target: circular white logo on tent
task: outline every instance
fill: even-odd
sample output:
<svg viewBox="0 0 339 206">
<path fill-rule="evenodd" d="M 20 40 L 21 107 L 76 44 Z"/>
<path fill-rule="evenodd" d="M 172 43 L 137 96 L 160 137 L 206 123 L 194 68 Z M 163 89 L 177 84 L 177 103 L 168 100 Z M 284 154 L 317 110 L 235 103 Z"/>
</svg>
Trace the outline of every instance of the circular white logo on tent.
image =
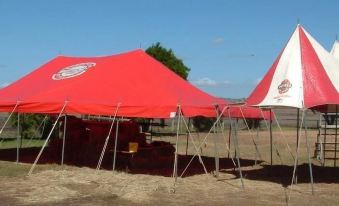
<svg viewBox="0 0 339 206">
<path fill-rule="evenodd" d="M 53 73 L 52 79 L 55 80 L 61 80 L 70 78 L 78 76 L 84 73 L 90 68 L 95 66 L 96 64 L 97 63 L 89 62 L 87 63 L 82 63 L 74 65 L 69 66 L 60 70 L 58 73 L 54 74 Z"/>
</svg>

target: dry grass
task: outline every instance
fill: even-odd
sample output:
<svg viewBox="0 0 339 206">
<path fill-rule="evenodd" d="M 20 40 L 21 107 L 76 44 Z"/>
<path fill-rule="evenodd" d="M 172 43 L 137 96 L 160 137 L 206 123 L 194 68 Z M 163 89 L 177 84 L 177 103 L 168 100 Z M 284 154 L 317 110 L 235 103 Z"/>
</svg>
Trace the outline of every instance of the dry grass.
<svg viewBox="0 0 339 206">
<path fill-rule="evenodd" d="M 231 162 L 226 159 L 227 154 L 225 138 L 228 143 L 228 136 L 217 135 L 217 143 L 221 160 L 221 170 L 220 175 L 217 179 L 210 174 L 205 175 L 201 167 L 189 168 L 199 170 L 195 175 L 179 178 L 174 188 L 173 178 L 156 175 L 134 174 L 123 172 L 114 172 L 105 170 L 97 171 L 88 168 L 68 167 L 62 167 L 54 165 L 39 165 L 34 174 L 29 177 L 25 175 L 30 165 L 0 162 L 0 197 L 3 205 L 136 205 L 260 205 L 287 205 L 288 194 L 290 193 L 290 205 L 338 205 L 339 197 L 338 170 L 329 166 L 333 162 L 328 162 L 328 166 L 324 168 L 318 167 L 317 161 L 313 159 L 315 178 L 315 196 L 311 195 L 307 166 L 307 156 L 305 138 L 301 138 L 301 147 L 299 164 L 303 165 L 298 170 L 298 184 L 291 188 L 289 184 L 291 180 L 293 159 L 286 148 L 285 140 L 289 144 L 294 155 L 295 152 L 295 131 L 292 130 L 285 132 L 285 139 L 279 135 L 278 131 L 274 131 L 274 142 L 279 151 L 280 157 L 274 152 L 274 166 L 269 166 L 270 158 L 269 135 L 267 131 L 260 131 L 260 137 L 255 137 L 256 133 L 251 134 L 256 140 L 263 162 L 259 165 L 252 165 L 255 158 L 255 151 L 250 134 L 243 130 L 239 133 L 239 142 L 242 161 L 245 188 L 242 189 L 238 171 L 233 169 L 232 164 L 222 164 L 223 161 Z M 202 151 L 205 156 L 213 157 L 214 153 L 214 145 L 213 136 L 207 138 L 207 142 Z M 186 135 L 181 135 L 179 145 L 180 154 L 186 154 Z M 313 155 L 314 144 L 317 131 L 309 131 L 311 151 Z M 167 140 L 174 143 L 174 137 L 155 137 L 155 139 Z M 199 136 L 193 135 L 196 144 L 203 139 L 204 133 Z M 189 142 L 188 154 L 192 155 L 195 151 L 193 145 Z M 234 154 L 234 150 L 232 145 L 230 154 Z M 206 162 L 214 159 L 206 157 Z M 18 171 L 14 175 L 11 171 Z"/>
</svg>

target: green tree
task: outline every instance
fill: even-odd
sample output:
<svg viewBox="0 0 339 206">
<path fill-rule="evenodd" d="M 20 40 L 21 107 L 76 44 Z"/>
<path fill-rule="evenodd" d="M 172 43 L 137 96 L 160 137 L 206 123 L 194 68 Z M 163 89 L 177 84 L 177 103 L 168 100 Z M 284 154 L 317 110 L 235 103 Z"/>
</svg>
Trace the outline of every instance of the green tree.
<svg viewBox="0 0 339 206">
<path fill-rule="evenodd" d="M 177 57 L 176 56 L 172 50 L 173 49 L 167 49 L 162 46 L 158 41 L 157 43 L 153 45 L 146 49 L 146 53 L 147 53 L 159 61 L 173 71 L 184 79 L 187 80 L 190 69 L 186 66 L 184 64 L 182 60 Z"/>
<path fill-rule="evenodd" d="M 21 137 L 25 139 L 26 138 L 30 138 L 34 136 L 34 135 L 38 135 L 39 136 L 41 134 L 36 134 L 36 129 L 39 127 L 43 120 L 44 119 L 44 115 L 38 114 L 20 114 L 20 127 Z M 17 113 L 11 117 L 11 121 L 12 127 L 16 128 L 18 124 L 18 120 Z M 49 118 L 46 122 L 46 126 L 49 125 L 47 126 L 51 125 Z"/>
<path fill-rule="evenodd" d="M 193 118 L 193 125 L 196 129 L 197 131 L 202 132 L 206 132 L 210 130 L 214 123 L 216 119 L 214 118 L 209 118 L 201 116 L 198 116 Z"/>
</svg>

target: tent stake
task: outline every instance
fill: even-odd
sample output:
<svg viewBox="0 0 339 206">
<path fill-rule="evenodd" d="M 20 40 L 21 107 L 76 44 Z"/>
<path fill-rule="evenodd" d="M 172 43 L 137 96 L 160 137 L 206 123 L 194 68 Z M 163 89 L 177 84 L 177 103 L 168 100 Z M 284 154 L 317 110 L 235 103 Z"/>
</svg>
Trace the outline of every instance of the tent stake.
<svg viewBox="0 0 339 206">
<path fill-rule="evenodd" d="M 67 120 L 67 114 L 65 114 L 64 121 L 64 126 L 63 137 L 62 150 L 61 165 L 65 164 L 64 163 L 64 159 L 65 145 L 66 132 Z"/>
<path fill-rule="evenodd" d="M 59 119 L 64 111 L 66 106 L 68 102 L 66 101 L 65 100 L 65 104 L 64 104 L 62 109 L 57 118 L 47 138 L 46 139 L 46 140 L 39 153 L 33 164 L 28 173 L 28 175 L 29 177 L 32 173 L 39 159 L 42 154 L 42 153 L 48 142 L 52 134 L 52 133 L 56 126 L 59 120 Z"/>
<path fill-rule="evenodd" d="M 114 150 L 113 165 L 113 172 L 115 171 L 116 159 L 117 150 L 118 138 L 119 123 L 119 119 L 117 120 L 116 129 L 115 139 Z"/>
</svg>

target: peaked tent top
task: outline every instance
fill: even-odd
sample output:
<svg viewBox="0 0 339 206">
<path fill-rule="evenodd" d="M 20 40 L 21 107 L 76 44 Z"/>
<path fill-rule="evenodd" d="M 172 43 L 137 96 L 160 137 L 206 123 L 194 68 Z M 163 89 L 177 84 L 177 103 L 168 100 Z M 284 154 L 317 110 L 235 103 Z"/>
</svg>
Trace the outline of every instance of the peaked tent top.
<svg viewBox="0 0 339 206">
<path fill-rule="evenodd" d="M 322 47 L 301 25 L 298 25 L 287 44 L 281 53 L 277 58 L 262 80 L 247 99 L 247 104 L 255 106 L 282 106 L 300 108 L 310 108 L 322 105 L 326 105 L 339 104 L 339 62 Z"/>
<path fill-rule="evenodd" d="M 185 116 L 195 116 L 199 115 L 211 117 L 216 117 L 215 104 L 222 104 L 226 103 L 198 89 L 183 79 L 141 50 L 137 50 L 112 56 L 98 57 L 71 57 L 59 56 L 27 75 L 7 87 L 0 90 L 0 111 L 11 111 L 17 103 L 19 112 L 34 113 L 59 113 L 65 103 L 65 113 L 72 114 L 80 114 L 113 115 L 118 106 L 117 115 L 127 117 L 140 117 L 163 118 L 173 117 L 177 111 L 179 104 Z"/>
<path fill-rule="evenodd" d="M 330 53 L 338 60 L 339 60 L 339 42 L 337 39 L 334 43 Z"/>
</svg>

